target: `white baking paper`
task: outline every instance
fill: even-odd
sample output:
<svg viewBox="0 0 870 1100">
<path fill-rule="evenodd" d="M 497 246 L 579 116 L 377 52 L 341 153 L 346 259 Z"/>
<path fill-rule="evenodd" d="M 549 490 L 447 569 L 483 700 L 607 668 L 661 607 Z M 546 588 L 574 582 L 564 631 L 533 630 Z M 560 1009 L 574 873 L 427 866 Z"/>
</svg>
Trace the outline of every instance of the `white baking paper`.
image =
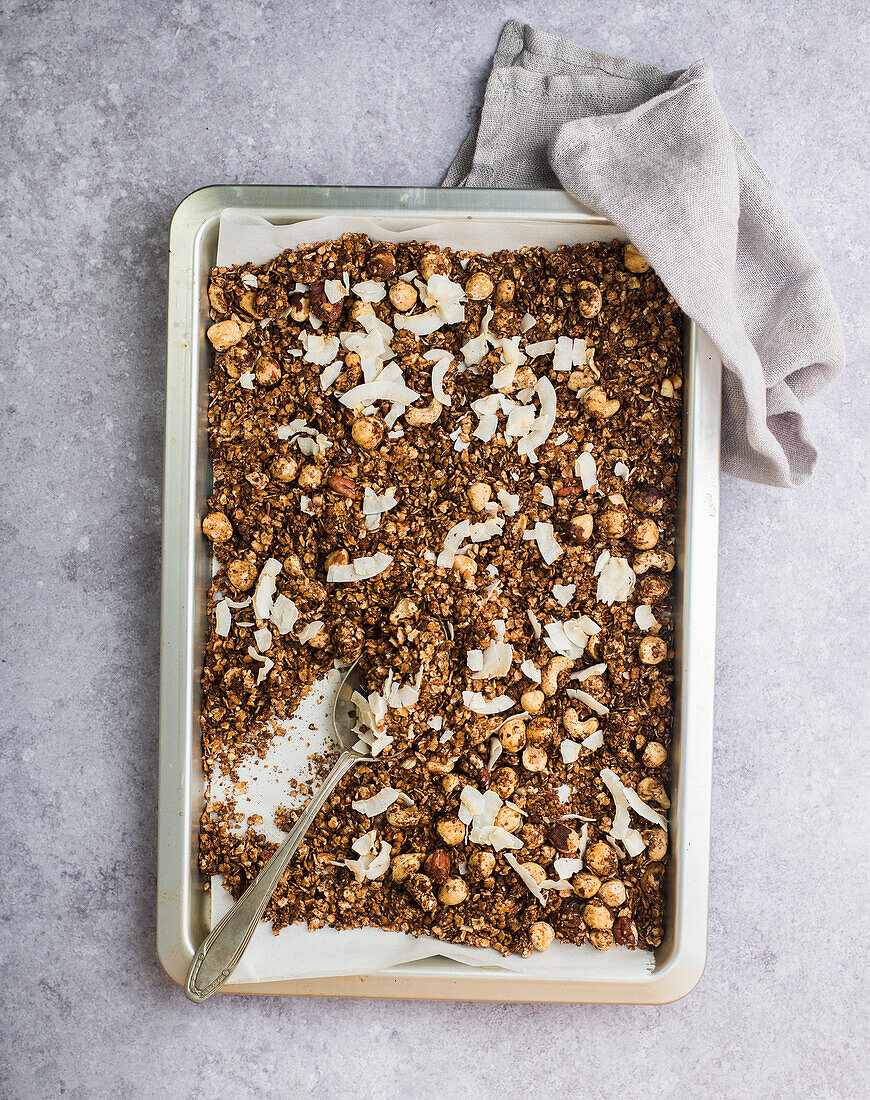
<svg viewBox="0 0 870 1100">
<path fill-rule="evenodd" d="M 399 964 L 439 955 L 475 967 L 497 967 L 538 977 L 581 980 L 641 978 L 655 967 L 653 953 L 616 947 L 602 954 L 587 944 L 580 947 L 554 942 L 546 952 L 524 959 L 517 956 L 504 957 L 495 950 L 446 943 L 427 936 L 416 937 L 375 929 L 309 931 L 305 925 L 291 925 L 275 935 L 268 924 L 261 923 L 233 976 L 233 982 L 244 983 L 375 973 Z M 616 229 L 568 222 L 522 222 L 477 218 L 422 222 L 412 219 L 331 216 L 278 226 L 245 211 L 228 209 L 221 216 L 217 255 L 217 266 L 265 262 L 284 250 L 305 243 L 334 239 L 347 232 L 359 232 L 382 241 L 424 240 L 446 247 L 488 252 L 531 245 L 549 247 L 623 237 Z M 247 759 L 238 771 L 247 789 L 233 793 L 239 813 L 260 815 L 264 821 L 255 827 L 270 840 L 279 842 L 284 836 L 274 825 L 274 811 L 279 805 L 298 806 L 289 784 L 292 777 L 304 782 L 310 778 L 309 755 L 329 747 L 332 702 L 340 677 L 333 671 L 306 697 L 294 715 L 280 726 L 286 733 L 274 739 L 264 759 Z M 233 903 L 217 875 L 211 880 L 211 920 L 214 927 Z M 225 777 L 213 777 L 210 798 L 226 798 L 231 784 Z M 360 817 L 360 835 L 377 822 Z"/>
</svg>

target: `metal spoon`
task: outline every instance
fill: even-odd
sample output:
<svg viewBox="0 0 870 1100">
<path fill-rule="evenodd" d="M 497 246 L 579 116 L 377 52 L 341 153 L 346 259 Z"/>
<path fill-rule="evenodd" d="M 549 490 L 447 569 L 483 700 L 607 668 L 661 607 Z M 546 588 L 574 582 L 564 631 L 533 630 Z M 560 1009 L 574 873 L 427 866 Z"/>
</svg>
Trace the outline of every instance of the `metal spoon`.
<svg viewBox="0 0 870 1100">
<path fill-rule="evenodd" d="M 187 975 L 184 993 L 191 1000 L 199 1004 L 217 991 L 227 980 L 239 962 L 257 927 L 279 881 L 320 809 L 340 781 L 357 762 L 371 758 L 368 754 L 359 752 L 352 747 L 356 740 L 348 714 L 351 695 L 358 688 L 358 658 L 346 672 L 336 696 L 332 716 L 333 735 L 343 751 L 281 845 L 245 892 L 204 941 L 194 956 Z"/>
</svg>

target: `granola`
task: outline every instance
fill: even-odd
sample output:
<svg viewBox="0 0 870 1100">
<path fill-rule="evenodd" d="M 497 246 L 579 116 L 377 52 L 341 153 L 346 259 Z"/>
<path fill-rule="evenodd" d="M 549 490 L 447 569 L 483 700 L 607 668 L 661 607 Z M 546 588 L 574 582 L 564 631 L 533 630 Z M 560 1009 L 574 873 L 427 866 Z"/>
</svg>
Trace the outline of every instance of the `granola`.
<svg viewBox="0 0 870 1100">
<path fill-rule="evenodd" d="M 681 313 L 637 250 L 617 242 L 479 255 L 416 242 L 394 245 L 353 234 L 285 252 L 265 265 L 214 269 L 209 287 L 214 358 L 208 418 L 215 487 L 202 526 L 219 562 L 210 594 L 201 722 L 204 769 L 233 775 L 246 756 L 266 753 L 279 720 L 335 665 L 361 658 L 360 738 L 374 756 L 351 772 L 325 805 L 265 911 L 275 930 L 303 920 L 312 928 L 374 926 L 526 955 L 560 941 L 653 948 L 663 937 L 674 630 L 670 610 L 681 417 Z M 229 801 L 209 803 L 201 818 L 200 867 L 238 898 L 276 848 Z M 297 812 L 286 810 L 276 824 L 289 829 Z"/>
</svg>

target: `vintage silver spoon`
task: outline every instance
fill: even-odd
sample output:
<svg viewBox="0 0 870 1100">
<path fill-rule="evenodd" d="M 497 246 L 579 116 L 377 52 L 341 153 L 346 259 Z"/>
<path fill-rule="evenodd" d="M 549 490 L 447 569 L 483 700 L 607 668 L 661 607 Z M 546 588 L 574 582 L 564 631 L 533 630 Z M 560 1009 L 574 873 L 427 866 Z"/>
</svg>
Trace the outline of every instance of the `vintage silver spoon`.
<svg viewBox="0 0 870 1100">
<path fill-rule="evenodd" d="M 320 809 L 340 781 L 357 762 L 371 759 L 370 754 L 357 751 L 352 747 L 357 739 L 350 716 L 351 696 L 359 685 L 358 658 L 347 670 L 337 693 L 332 714 L 333 735 L 343 751 L 279 848 L 241 897 L 208 936 L 197 951 L 189 968 L 185 985 L 186 997 L 199 1004 L 217 991 L 227 980 L 239 962 L 257 927 L 279 881 Z"/>
</svg>

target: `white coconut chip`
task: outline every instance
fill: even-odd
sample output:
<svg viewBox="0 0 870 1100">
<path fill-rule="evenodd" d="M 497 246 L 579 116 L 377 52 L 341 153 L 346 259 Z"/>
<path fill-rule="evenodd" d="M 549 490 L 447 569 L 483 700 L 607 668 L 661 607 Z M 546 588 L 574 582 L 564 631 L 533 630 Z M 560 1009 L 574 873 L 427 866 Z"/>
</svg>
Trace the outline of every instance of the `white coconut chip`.
<svg viewBox="0 0 870 1100">
<path fill-rule="evenodd" d="M 598 676 L 607 671 L 607 663 L 599 663 L 572 674 L 568 679 L 582 682 L 594 676 Z"/>
<path fill-rule="evenodd" d="M 527 659 L 522 662 L 520 668 L 521 672 L 530 680 L 535 683 L 540 683 L 542 676 L 541 671 L 531 660 Z"/>
<path fill-rule="evenodd" d="M 442 405 L 447 406 L 452 405 L 452 398 L 444 389 L 443 385 L 444 379 L 453 361 L 452 353 L 443 349 L 435 349 L 424 354 L 424 358 L 433 361 L 431 377 L 431 384 L 433 395 Z"/>
<path fill-rule="evenodd" d="M 554 598 L 560 606 L 565 607 L 571 602 L 576 592 L 576 584 L 571 583 L 567 585 L 554 584 L 552 590 Z"/>
<path fill-rule="evenodd" d="M 387 291 L 385 285 L 381 282 L 373 280 L 365 280 L 356 283 L 351 288 L 354 294 L 364 302 L 377 303 L 381 301 L 385 298 Z"/>
<path fill-rule="evenodd" d="M 597 730 L 584 739 L 581 743 L 583 747 L 590 751 L 595 751 L 604 745 L 604 735 L 602 731 Z"/>
<path fill-rule="evenodd" d="M 328 390 L 335 382 L 344 368 L 344 363 L 337 361 L 327 366 L 320 372 L 320 384 L 323 391 Z"/>
<path fill-rule="evenodd" d="M 433 308 L 422 313 L 409 316 L 397 313 L 394 316 L 394 323 L 396 330 L 405 329 L 420 337 L 430 335 L 439 330 L 443 327 L 444 322 L 437 309 Z"/>
<path fill-rule="evenodd" d="M 390 487 L 382 494 L 377 494 L 367 485 L 364 489 L 364 495 L 361 509 L 363 515 L 368 516 L 381 514 L 395 507 L 397 503 L 395 487 Z"/>
<path fill-rule="evenodd" d="M 532 529 L 523 532 L 523 540 L 532 540 L 536 541 L 540 555 L 546 564 L 550 565 L 558 559 L 563 553 L 562 547 L 556 542 L 552 523 L 537 521 Z"/>
<path fill-rule="evenodd" d="M 569 337 L 562 336 L 558 338 L 553 357 L 553 369 L 557 371 L 570 371 L 573 364 L 573 340 Z"/>
<path fill-rule="evenodd" d="M 546 485 L 539 485 L 538 488 L 540 492 L 540 501 L 543 505 L 552 507 L 555 503 L 554 495 L 551 488 Z"/>
<path fill-rule="evenodd" d="M 492 640 L 485 650 L 470 650 L 467 654 L 468 667 L 472 672 L 472 679 L 491 679 L 504 677 L 509 673 L 513 658 L 513 650 L 510 645 L 501 641 Z"/>
<path fill-rule="evenodd" d="M 506 439 L 519 439 L 528 435 L 533 429 L 535 422 L 535 411 L 533 406 L 524 404 L 515 406 L 509 413 L 504 432 Z"/>
<path fill-rule="evenodd" d="M 598 576 L 596 599 L 611 606 L 614 602 L 625 602 L 630 596 L 635 587 L 636 577 L 626 558 L 612 556 L 609 551 L 604 550 L 598 557 L 593 575 Z"/>
<path fill-rule="evenodd" d="M 517 452 L 522 455 L 528 455 L 531 461 L 536 462 L 537 458 L 535 451 L 547 441 L 555 424 L 556 412 L 556 395 L 554 387 L 545 375 L 538 379 L 535 388 L 541 403 L 541 411 L 534 423 L 533 430 L 518 443 Z"/>
<path fill-rule="evenodd" d="M 383 875 L 389 867 L 390 863 L 391 845 L 383 840 L 378 855 L 374 857 L 370 852 L 360 856 L 357 860 L 345 860 L 343 864 L 354 873 L 355 879 L 359 883 L 365 880 L 375 880 Z"/>
<path fill-rule="evenodd" d="M 605 705 L 601 703 L 588 693 L 578 689 L 567 688 L 566 692 L 570 698 L 581 702 L 600 717 L 610 713 L 609 708 Z"/>
<path fill-rule="evenodd" d="M 325 366 L 334 362 L 339 351 L 340 343 L 338 336 L 330 336 L 324 337 L 308 334 L 304 332 L 299 335 L 305 349 L 304 361 L 320 366 Z"/>
<path fill-rule="evenodd" d="M 519 862 L 510 852 L 505 852 L 505 858 L 532 894 L 541 905 L 546 905 L 546 899 L 543 892 L 537 882 L 532 876 Z"/>
<path fill-rule="evenodd" d="M 326 580 L 330 583 L 353 583 L 374 577 L 385 571 L 391 564 L 393 560 L 392 556 L 378 551 L 375 555 L 358 558 L 346 565 L 333 565 L 329 567 Z"/>
<path fill-rule="evenodd" d="M 260 572 L 255 588 L 252 602 L 254 615 L 261 620 L 269 620 L 276 587 L 276 578 L 282 568 L 282 563 L 276 559 L 269 558 Z"/>
<path fill-rule="evenodd" d="M 533 328 L 537 322 L 535 317 L 528 313 L 525 313 L 520 322 L 520 330 L 523 334 Z"/>
<path fill-rule="evenodd" d="M 526 345 L 524 349 L 527 356 L 531 358 L 536 358 L 553 353 L 556 347 L 556 341 L 552 339 L 548 339 Z"/>
<path fill-rule="evenodd" d="M 542 637 L 542 631 L 540 622 L 535 614 L 531 609 L 527 609 L 527 615 L 531 624 L 535 638 L 538 640 Z"/>
<path fill-rule="evenodd" d="M 239 601 L 234 601 L 226 597 L 225 600 L 230 609 L 237 609 L 249 606 L 252 602 L 252 597 L 248 596 L 245 600 Z"/>
<path fill-rule="evenodd" d="M 320 620 L 315 620 L 302 628 L 296 635 L 297 639 L 300 644 L 306 644 L 318 634 L 325 624 Z"/>
<path fill-rule="evenodd" d="M 490 739 L 490 749 L 487 767 L 491 772 L 503 752 L 503 746 L 501 742 L 496 736 Z"/>
<path fill-rule="evenodd" d="M 394 361 L 385 365 L 383 369 L 373 381 L 360 384 L 339 397 L 340 403 L 349 408 L 368 405 L 376 401 L 385 400 L 396 404 L 409 405 L 416 401 L 420 395 L 406 385 L 398 364 Z"/>
<path fill-rule="evenodd" d="M 596 461 L 591 453 L 584 451 L 576 459 L 574 465 L 574 472 L 576 476 L 580 477 L 583 489 L 588 490 L 598 484 Z"/>
<path fill-rule="evenodd" d="M 580 746 L 578 743 L 568 739 L 564 739 L 560 744 L 560 752 L 563 762 L 567 764 L 575 763 L 579 759 L 580 751 Z"/>
<path fill-rule="evenodd" d="M 470 536 L 471 524 L 467 518 L 453 525 L 448 531 L 445 536 L 442 550 L 438 555 L 436 563 L 438 567 L 451 568 L 461 543 Z"/>
<path fill-rule="evenodd" d="M 316 515 L 316 509 L 313 508 L 311 498 L 304 494 L 300 496 L 300 510 L 303 514 L 312 515 Z"/>
<path fill-rule="evenodd" d="M 384 812 L 397 801 L 401 801 L 408 806 L 414 805 L 413 799 L 403 792 L 389 786 L 374 795 L 364 800 L 352 801 L 351 805 L 354 810 L 372 818 Z"/>
<path fill-rule="evenodd" d="M 520 501 L 519 495 L 512 494 L 503 489 L 499 489 L 497 493 L 498 500 L 503 508 L 505 515 L 509 518 L 513 517 L 519 511 Z"/>
<path fill-rule="evenodd" d="M 251 288 L 256 289 L 260 286 L 257 277 L 251 273 L 245 272 L 240 277 L 243 284 Z"/>
<path fill-rule="evenodd" d="M 622 841 L 625 845 L 627 852 L 633 857 L 639 854 L 646 845 L 639 831 L 632 828 L 630 824 L 628 790 L 610 768 L 604 768 L 599 773 L 600 777 L 609 791 L 613 799 L 616 811 L 609 834 L 614 840 Z"/>
<path fill-rule="evenodd" d="M 254 640 L 257 648 L 260 653 L 265 653 L 270 649 L 273 643 L 273 639 L 271 631 L 267 627 L 263 627 L 254 631 Z"/>
<path fill-rule="evenodd" d="M 226 599 L 224 599 L 215 604 L 215 630 L 218 635 L 222 637 L 228 637 L 232 626 L 232 616 L 229 603 Z"/>
<path fill-rule="evenodd" d="M 324 283 L 324 295 L 331 304 L 335 304 L 343 299 L 346 295 L 346 287 L 342 281 L 327 279 Z"/>
<path fill-rule="evenodd" d="M 248 371 L 243 373 L 239 376 L 239 383 L 242 388 L 250 391 L 254 390 L 255 386 L 254 384 L 255 376 L 253 372 Z"/>
<path fill-rule="evenodd" d="M 553 867 L 560 879 L 565 880 L 570 878 L 582 870 L 583 863 L 582 858 L 559 857 L 553 860 Z"/>
<path fill-rule="evenodd" d="M 249 646 L 247 651 L 248 655 L 253 659 L 262 663 L 262 668 L 259 670 L 256 682 L 257 686 L 265 680 L 268 674 L 274 666 L 274 661 L 258 652 L 253 646 Z"/>
<path fill-rule="evenodd" d="M 514 701 L 506 695 L 500 695 L 488 701 L 481 693 L 468 690 L 464 690 L 462 694 L 463 704 L 474 713 L 488 715 L 501 713 L 514 705 Z"/>
<path fill-rule="evenodd" d="M 618 461 L 614 467 L 614 475 L 621 478 L 626 482 L 628 481 L 630 474 L 629 468 L 623 461 Z"/>
<path fill-rule="evenodd" d="M 282 636 L 289 633 L 295 626 L 299 613 L 295 603 L 285 595 L 279 594 L 275 599 L 270 611 L 270 619 Z"/>
<path fill-rule="evenodd" d="M 571 789 L 567 784 L 562 784 L 557 789 L 557 796 L 562 803 L 566 804 L 570 801 Z"/>
<path fill-rule="evenodd" d="M 638 627 L 644 631 L 649 631 L 659 625 L 657 620 L 654 615 L 650 606 L 646 604 L 640 604 L 635 611 L 635 621 Z"/>
</svg>

